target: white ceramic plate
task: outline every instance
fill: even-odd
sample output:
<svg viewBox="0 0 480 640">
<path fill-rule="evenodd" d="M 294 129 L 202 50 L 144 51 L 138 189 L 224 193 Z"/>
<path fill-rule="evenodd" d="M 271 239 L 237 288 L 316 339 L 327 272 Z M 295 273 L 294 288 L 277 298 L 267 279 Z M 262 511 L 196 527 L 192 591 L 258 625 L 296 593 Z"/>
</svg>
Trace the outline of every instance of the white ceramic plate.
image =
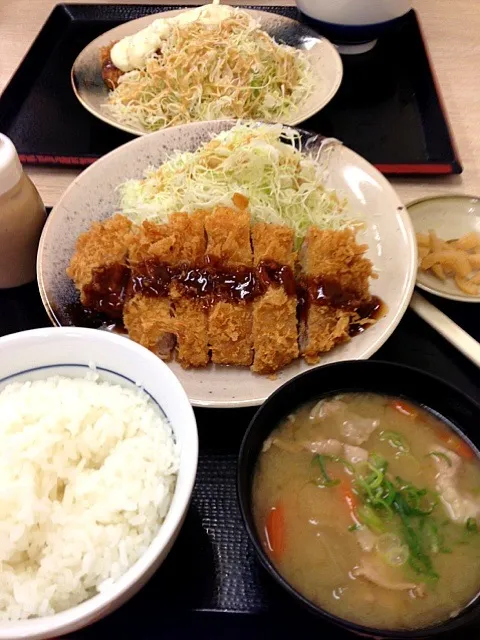
<svg viewBox="0 0 480 640">
<path fill-rule="evenodd" d="M 77 298 L 73 284 L 65 273 L 79 234 L 88 230 L 93 222 L 110 217 L 118 208 L 117 186 L 128 178 L 140 178 L 148 165 L 160 165 L 171 155 L 172 150 L 191 151 L 221 131 L 228 130 L 234 125 L 234 121 L 217 121 L 208 123 L 195 123 L 165 130 L 133 140 L 100 159 L 80 175 L 67 190 L 49 216 L 40 242 L 37 267 L 39 286 L 43 302 L 53 323 L 60 325 L 72 324 L 67 307 Z M 382 298 L 389 309 L 386 314 L 376 325 L 324 356 L 322 364 L 343 360 L 369 358 L 391 334 L 404 314 L 410 299 L 416 276 L 416 242 L 408 214 L 387 180 L 365 160 L 349 149 L 338 143 L 329 148 L 329 174 L 326 184 L 348 199 L 349 213 L 363 218 L 366 229 L 359 236 L 359 241 L 369 243 L 368 255 L 378 271 L 378 279 L 372 282 L 371 291 Z M 211 365 L 201 370 L 183 370 L 176 362 L 170 365 L 184 386 L 190 400 L 195 406 L 232 407 L 259 405 L 276 389 L 286 381 L 309 367 L 303 360 L 298 360 L 280 372 L 275 379 L 252 374 L 249 369 Z M 306 142 L 312 153 L 317 153 L 322 139 L 317 135 Z"/>
<path fill-rule="evenodd" d="M 456 238 L 472 231 L 480 232 L 480 199 L 472 196 L 462 195 L 446 195 L 417 200 L 408 205 L 408 210 L 416 233 L 426 233 L 433 228 L 439 237 L 446 240 Z M 463 302 L 480 303 L 480 296 L 469 296 L 460 291 L 452 279 L 447 279 L 444 283 L 429 273 L 418 270 L 417 283 L 419 287 L 428 292 L 444 298 Z"/>
<path fill-rule="evenodd" d="M 327 40 L 305 25 L 286 17 L 264 11 L 247 10 L 260 23 L 262 28 L 277 41 L 305 51 L 310 61 L 312 68 L 314 89 L 312 93 L 289 118 L 284 119 L 283 124 L 294 125 L 304 121 L 322 109 L 335 95 L 341 83 L 343 72 L 342 61 L 335 47 Z M 84 48 L 73 64 L 71 75 L 73 89 L 81 104 L 96 117 L 113 126 L 135 135 L 142 135 L 150 133 L 142 128 L 123 125 L 114 119 L 103 106 L 108 100 L 108 91 L 102 80 L 99 54 L 100 48 L 129 35 L 133 34 L 146 27 L 158 17 L 167 18 L 179 14 L 182 10 L 173 10 L 143 17 L 123 24 L 101 35 Z"/>
</svg>

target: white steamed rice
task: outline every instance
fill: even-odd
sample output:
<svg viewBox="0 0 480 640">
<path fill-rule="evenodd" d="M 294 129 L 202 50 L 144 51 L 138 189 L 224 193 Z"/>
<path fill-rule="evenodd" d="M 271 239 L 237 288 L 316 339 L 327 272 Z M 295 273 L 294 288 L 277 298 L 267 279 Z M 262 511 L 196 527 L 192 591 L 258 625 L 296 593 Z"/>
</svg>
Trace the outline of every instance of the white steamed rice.
<svg viewBox="0 0 480 640">
<path fill-rule="evenodd" d="M 97 380 L 91 376 L 86 379 L 55 377 L 37 381 L 11 384 L 0 392 L 0 619 L 11 620 L 51 614 L 71 607 L 89 598 L 119 578 L 145 551 L 158 531 L 171 503 L 179 462 L 179 454 L 169 424 L 145 392 Z"/>
</svg>

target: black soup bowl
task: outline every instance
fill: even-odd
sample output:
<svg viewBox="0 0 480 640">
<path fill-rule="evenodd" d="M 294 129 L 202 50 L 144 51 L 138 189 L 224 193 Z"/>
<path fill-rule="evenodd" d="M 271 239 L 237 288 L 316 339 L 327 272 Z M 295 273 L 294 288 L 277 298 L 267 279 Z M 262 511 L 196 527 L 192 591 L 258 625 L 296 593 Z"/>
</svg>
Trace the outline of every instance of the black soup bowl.
<svg viewBox="0 0 480 640">
<path fill-rule="evenodd" d="M 311 602 L 290 585 L 277 570 L 265 550 L 257 532 L 253 516 L 252 501 L 253 480 L 256 464 L 264 442 L 284 418 L 307 402 L 346 392 L 369 392 L 406 399 L 426 409 L 448 425 L 479 455 L 480 434 L 478 429 L 480 421 L 480 405 L 459 390 L 438 378 L 416 369 L 393 363 L 369 360 L 365 361 L 345 361 L 310 370 L 290 380 L 269 397 L 254 416 L 246 432 L 240 449 L 237 473 L 237 489 L 240 508 L 245 527 L 261 563 L 276 582 L 299 603 L 315 614 L 354 633 L 375 638 L 392 638 L 403 639 L 428 638 L 466 626 L 480 615 L 480 584 L 478 594 L 456 617 L 448 619 L 436 625 L 413 630 L 377 629 L 360 625 L 335 616 Z"/>
</svg>

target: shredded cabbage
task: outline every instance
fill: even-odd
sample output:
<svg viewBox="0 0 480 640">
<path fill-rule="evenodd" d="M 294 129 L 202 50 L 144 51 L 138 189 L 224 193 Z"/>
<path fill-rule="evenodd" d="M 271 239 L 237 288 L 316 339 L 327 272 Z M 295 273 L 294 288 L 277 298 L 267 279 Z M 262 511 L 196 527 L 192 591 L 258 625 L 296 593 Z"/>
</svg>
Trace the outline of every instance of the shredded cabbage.
<svg viewBox="0 0 480 640">
<path fill-rule="evenodd" d="M 146 68 L 133 70 L 121 76 L 117 88 L 109 94 L 108 103 L 104 106 L 116 120 L 123 124 L 152 131 L 189 122 L 229 118 L 240 118 L 279 122 L 295 111 L 311 92 L 312 82 L 310 67 L 306 53 L 289 46 L 278 44 L 244 11 L 236 9 L 231 16 L 216 24 L 207 24 L 197 21 L 184 25 L 173 24 L 159 52 L 148 58 Z"/>
<path fill-rule="evenodd" d="M 338 198 L 336 192 L 325 187 L 327 168 L 324 155 L 315 157 L 302 152 L 300 135 L 293 129 L 279 125 L 240 123 L 228 131 L 219 134 L 193 152 L 176 153 L 159 168 L 148 167 L 143 180 L 130 180 L 119 186 L 121 211 L 137 224 L 149 220 L 159 223 L 166 222 L 169 214 L 180 211 L 191 213 L 199 209 L 210 209 L 219 205 L 231 207 L 234 194 L 241 194 L 247 198 L 253 221 L 287 225 L 294 229 L 298 240 L 304 237 L 308 228 L 313 225 L 323 229 L 340 229 L 353 225 L 345 211 L 345 201 Z"/>
</svg>

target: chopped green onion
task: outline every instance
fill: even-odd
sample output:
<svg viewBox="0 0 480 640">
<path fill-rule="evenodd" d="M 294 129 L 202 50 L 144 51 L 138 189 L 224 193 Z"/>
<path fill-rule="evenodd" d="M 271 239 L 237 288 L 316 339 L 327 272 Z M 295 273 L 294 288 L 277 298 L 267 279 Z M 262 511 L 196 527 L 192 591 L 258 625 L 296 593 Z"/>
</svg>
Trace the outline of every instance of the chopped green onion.
<svg viewBox="0 0 480 640">
<path fill-rule="evenodd" d="M 326 454 L 322 454 L 324 459 L 327 460 L 337 463 L 339 463 L 346 467 L 349 471 L 353 473 L 354 469 L 353 465 L 345 459 L 343 457 L 330 455 Z"/>
<path fill-rule="evenodd" d="M 388 465 L 388 461 L 384 458 L 375 452 L 370 455 L 369 459 L 372 464 L 378 469 L 385 473 L 387 471 Z"/>
<path fill-rule="evenodd" d="M 395 567 L 404 565 L 407 561 L 409 557 L 409 551 L 407 546 L 403 545 L 399 537 L 391 533 L 386 533 L 379 537 L 376 543 L 376 549 L 381 558 L 390 566 Z"/>
<path fill-rule="evenodd" d="M 445 536 L 439 529 L 437 523 L 433 520 L 424 518 L 420 522 L 419 528 L 425 532 L 426 538 L 429 545 L 430 549 L 433 554 L 444 553 L 451 553 L 451 548 L 445 547 L 444 542 Z"/>
<path fill-rule="evenodd" d="M 321 454 L 314 455 L 313 462 L 318 463 L 320 470 L 321 474 L 321 478 L 319 479 L 318 486 L 325 487 L 330 487 L 338 485 L 341 481 L 338 479 L 332 479 L 328 474 L 326 468 L 326 463 L 327 457 Z"/>
<path fill-rule="evenodd" d="M 405 438 L 399 433 L 395 431 L 382 431 L 379 436 L 381 441 L 387 441 L 390 446 L 398 450 L 403 453 L 410 453 L 410 447 Z"/>
<path fill-rule="evenodd" d="M 349 526 L 348 529 L 349 532 L 353 532 L 359 530 L 359 528 L 360 528 L 358 524 L 353 524 Z"/>
<path fill-rule="evenodd" d="M 392 533 L 385 533 L 378 538 L 375 545 L 377 550 L 380 554 L 383 554 L 391 548 L 401 546 L 401 542 L 400 538 L 396 535 Z"/>
<path fill-rule="evenodd" d="M 428 456 L 425 457 L 433 456 L 439 459 L 443 459 L 448 465 L 450 467 L 452 466 L 452 462 L 451 460 L 445 453 L 436 451 L 433 451 L 426 455 Z"/>
<path fill-rule="evenodd" d="M 377 534 L 381 534 L 385 532 L 385 525 L 381 518 L 379 517 L 371 507 L 367 505 L 362 505 L 357 510 L 357 515 L 360 522 L 366 526 L 372 531 Z"/>
<path fill-rule="evenodd" d="M 435 571 L 431 559 L 425 549 L 424 541 L 419 533 L 413 525 L 412 518 L 408 515 L 410 510 L 401 493 L 399 492 L 396 497 L 394 503 L 394 507 L 401 520 L 403 537 L 410 553 L 408 560 L 410 567 L 417 573 L 433 580 L 438 579 L 438 575 Z"/>
<path fill-rule="evenodd" d="M 438 502 L 437 495 L 425 488 L 418 488 L 398 477 L 393 481 L 387 477 L 388 463 L 379 456 L 374 455 L 369 458 L 368 462 L 361 466 L 357 465 L 354 481 L 354 486 L 363 504 L 357 511 L 359 521 L 377 534 L 385 534 L 387 522 L 398 516 L 400 523 L 401 543 L 393 546 L 393 550 L 386 560 L 390 564 L 407 562 L 414 571 L 427 579 L 435 580 L 439 577 L 434 568 L 430 554 L 450 551 L 443 546 L 443 538 L 431 516 Z"/>
<path fill-rule="evenodd" d="M 468 532 L 474 533 L 478 533 L 478 527 L 477 522 L 475 518 L 470 517 L 466 520 L 465 527 Z"/>
</svg>

